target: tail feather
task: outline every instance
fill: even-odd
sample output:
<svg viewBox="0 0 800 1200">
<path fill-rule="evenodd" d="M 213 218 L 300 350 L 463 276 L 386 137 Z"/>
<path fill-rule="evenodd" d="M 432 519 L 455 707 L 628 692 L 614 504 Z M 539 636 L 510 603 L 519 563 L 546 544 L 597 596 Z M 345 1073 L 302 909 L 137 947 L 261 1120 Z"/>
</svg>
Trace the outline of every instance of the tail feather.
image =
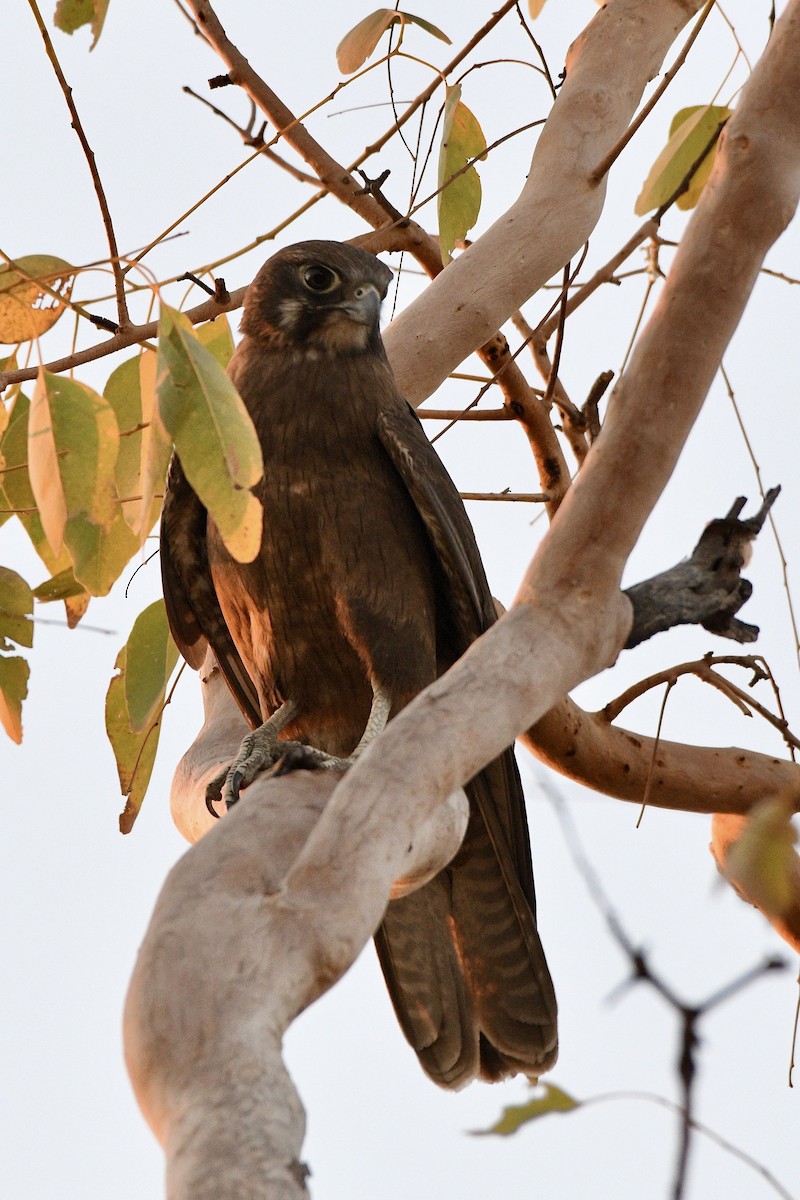
<svg viewBox="0 0 800 1200">
<path fill-rule="evenodd" d="M 557 1052 L 555 994 L 536 927 L 530 854 L 521 787 L 510 750 L 468 785 L 471 815 L 462 847 L 452 863 L 424 888 L 401 900 L 391 902 L 375 942 L 399 1023 L 429 1076 L 443 1087 L 460 1088 L 477 1076 L 493 1081 L 521 1071 L 533 1080 L 553 1065 Z"/>
</svg>

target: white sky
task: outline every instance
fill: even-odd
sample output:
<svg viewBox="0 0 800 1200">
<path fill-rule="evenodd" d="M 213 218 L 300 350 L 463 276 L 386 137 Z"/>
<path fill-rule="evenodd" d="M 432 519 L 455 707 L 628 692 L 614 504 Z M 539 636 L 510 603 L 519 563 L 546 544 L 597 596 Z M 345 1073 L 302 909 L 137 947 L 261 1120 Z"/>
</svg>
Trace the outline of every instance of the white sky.
<svg viewBox="0 0 800 1200">
<path fill-rule="evenodd" d="M 167 800 L 172 769 L 199 726 L 199 697 L 191 679 L 182 685 L 168 716 L 150 795 L 132 836 L 117 834 L 117 776 L 103 730 L 103 702 L 116 654 L 138 612 L 160 592 L 156 560 L 107 600 L 93 602 L 80 630 L 37 626 L 23 747 L 0 741 L 4 805 L 0 851 L 1 1070 L 0 1171 L 4 1194 L 29 1200 L 131 1200 L 162 1194 L 162 1154 L 136 1108 L 122 1064 L 119 1016 L 135 953 L 165 873 L 186 847 L 170 823 Z M 287 1060 L 310 1116 L 305 1158 L 316 1200 L 424 1197 L 583 1196 L 612 1200 L 668 1196 L 676 1139 L 675 1119 L 643 1101 L 617 1100 L 543 1122 L 506 1141 L 466 1137 L 528 1094 L 521 1080 L 449 1096 L 428 1083 L 397 1028 L 371 947 L 345 979 L 294 1026 L 287 1039 Z M 180 91 L 184 83 L 201 92 L 220 66 L 169 3 L 111 1 L 106 29 L 91 56 L 86 33 L 53 36 L 107 189 L 122 248 L 146 243 L 246 156 L 235 134 Z M 564 784 L 581 838 L 625 925 L 679 994 L 696 1002 L 783 945 L 761 918 L 716 882 L 706 818 L 649 811 L 637 832 L 635 809 Z M 552 1080 L 579 1097 L 636 1090 L 675 1097 L 676 1020 L 643 986 L 608 1000 L 628 971 L 572 865 L 556 821 L 521 751 L 528 790 L 542 933 L 560 1001 L 562 1053 Z M 5 175 L 0 201 L 0 248 L 12 255 L 51 253 L 82 264 L 107 252 L 88 173 L 28 6 L 20 0 L 3 12 L 4 68 L 0 79 Z M 796 1161 L 797 1093 L 786 1088 L 795 997 L 791 971 L 760 982 L 716 1011 L 704 1024 L 696 1117 L 766 1165 L 790 1191 L 800 1192 Z M 763 277 L 726 362 L 766 484 L 784 485 L 776 515 L 797 590 L 797 288 Z M 756 498 L 754 475 L 723 388 L 717 384 L 664 498 L 629 566 L 629 582 L 650 575 L 688 554 L 706 520 L 724 513 L 737 494 Z M 333 48 L 371 5 L 296 0 L 291 6 L 219 0 L 218 12 L 248 57 L 295 112 L 310 106 L 338 82 Z M 201 266 L 253 240 L 305 198 L 303 187 L 258 161 L 180 227 L 188 232 L 147 259 L 160 278 Z M 583 274 L 604 261 L 636 228 L 633 200 L 678 107 L 712 101 L 735 52 L 728 26 L 715 14 L 663 105 L 614 169 L 607 206 Z M 639 279 L 604 293 L 569 324 L 561 375 L 578 404 L 601 369 L 619 367 L 645 287 Z M 453 431 L 437 445 L 463 490 L 536 490 L 525 439 L 511 430 L 470 426 Z M 748 574 L 757 591 L 742 615 L 763 627 L 759 645 L 780 681 L 789 719 L 800 728 L 798 674 L 775 546 L 765 531 Z M 689 681 L 673 695 L 663 728 L 665 737 L 784 753 L 777 735 Z M 546 91 L 530 68 L 508 64 L 470 73 L 463 95 L 490 140 L 547 112 Z M 543 527 L 523 505 L 470 505 L 495 594 L 508 603 Z M 596 708 L 637 678 L 727 644 L 693 629 L 664 634 L 579 691 L 581 702 Z M 688 1197 L 775 1195 L 764 1179 L 701 1138 L 695 1144 Z M 477 234 L 519 193 L 535 133 L 513 139 L 481 166 L 485 198 Z M 389 109 L 379 108 L 312 118 L 311 131 L 345 162 L 389 123 Z M 556 73 L 567 47 L 596 9 L 589 0 L 551 0 L 535 30 Z M 462 45 L 493 7 L 473 0 L 431 0 L 418 10 Z M 356 219 L 328 199 L 279 241 L 360 233 Z M 755 58 L 766 35 L 768 4 L 731 0 L 725 11 Z M 0 559 L 37 585 L 46 573 L 12 522 L 0 531 Z M 529 56 L 512 15 L 476 60 Z M 332 102 L 332 112 L 385 100 L 385 73 L 379 71 Z M 386 193 L 402 208 L 408 192 L 408 157 L 395 151 L 375 160 L 370 173 L 393 167 Z M 796 225 L 770 255 L 769 266 L 800 277 Z M 230 289 L 247 282 L 270 250 L 264 247 L 222 270 Z M 396 96 L 407 101 L 429 80 L 425 68 L 396 67 Z M 661 694 L 640 702 L 623 723 L 653 734 Z M 412 30 L 405 46 L 442 66 L 449 48 Z M 64 351 L 71 336 L 66 317 L 43 345 L 47 358 Z M 78 373 L 101 389 L 116 362 L 104 361 Z M 247 113 L 243 99 L 218 91 L 212 98 L 232 112 Z M 474 394 L 462 383 L 436 399 L 450 406 Z M 420 284 L 414 276 L 402 279 L 398 304 L 406 304 Z M 679 237 L 687 217 L 671 213 L 663 235 Z M 724 103 L 744 78 L 739 68 L 718 97 Z M 550 293 L 526 308 L 534 324 Z M 179 304 L 185 284 L 166 294 Z"/>
</svg>

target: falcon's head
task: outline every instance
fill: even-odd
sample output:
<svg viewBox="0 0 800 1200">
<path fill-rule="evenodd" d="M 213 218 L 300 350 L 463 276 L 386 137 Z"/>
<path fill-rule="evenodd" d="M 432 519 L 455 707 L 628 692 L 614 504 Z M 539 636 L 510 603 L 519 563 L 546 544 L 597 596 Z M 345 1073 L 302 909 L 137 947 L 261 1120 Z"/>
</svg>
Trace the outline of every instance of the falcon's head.
<svg viewBox="0 0 800 1200">
<path fill-rule="evenodd" d="M 380 307 L 393 273 L 374 256 L 356 247 L 332 241 L 312 240 L 287 247 L 270 258 L 256 276 L 246 295 L 241 331 L 248 337 L 285 348 L 291 347 L 331 354 L 352 354 L 367 350 L 382 353 L 379 330 Z"/>
</svg>

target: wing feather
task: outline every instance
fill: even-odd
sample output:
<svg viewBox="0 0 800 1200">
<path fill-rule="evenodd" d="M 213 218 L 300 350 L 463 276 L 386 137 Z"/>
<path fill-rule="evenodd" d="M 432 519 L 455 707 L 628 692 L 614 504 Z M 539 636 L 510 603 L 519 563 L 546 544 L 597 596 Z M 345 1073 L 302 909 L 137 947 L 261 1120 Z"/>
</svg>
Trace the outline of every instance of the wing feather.
<svg viewBox="0 0 800 1200">
<path fill-rule="evenodd" d="M 398 1019 L 427 1073 L 442 1086 L 459 1087 L 479 1072 L 484 1078 L 497 1079 L 520 1070 L 534 1078 L 553 1064 L 557 1051 L 555 994 L 536 926 L 534 884 L 524 796 L 512 748 L 508 748 L 466 786 L 472 813 L 462 848 L 449 868 L 419 892 L 391 904 L 375 942 Z M 377 427 L 379 440 L 400 475 L 429 535 L 439 577 L 437 608 L 451 639 L 450 651 L 456 658 L 496 620 L 496 610 L 469 519 L 453 482 L 429 442 L 414 411 L 404 400 L 381 411 Z M 411 949 L 411 930 L 416 926 L 416 949 Z"/>
<path fill-rule="evenodd" d="M 261 723 L 260 705 L 257 690 L 244 665 L 225 622 L 213 583 L 208 560 L 207 537 L 207 512 L 186 478 L 177 455 L 173 455 L 167 479 L 160 532 L 161 573 L 167 616 L 172 634 L 182 655 L 195 670 L 201 667 L 209 644 L 244 716 L 253 727 Z"/>
</svg>

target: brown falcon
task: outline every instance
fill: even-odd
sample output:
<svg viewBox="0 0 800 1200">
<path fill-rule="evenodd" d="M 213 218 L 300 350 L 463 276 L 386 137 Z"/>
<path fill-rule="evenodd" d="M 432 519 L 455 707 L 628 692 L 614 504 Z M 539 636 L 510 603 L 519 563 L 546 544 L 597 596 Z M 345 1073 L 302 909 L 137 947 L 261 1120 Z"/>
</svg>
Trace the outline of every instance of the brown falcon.
<svg viewBox="0 0 800 1200">
<path fill-rule="evenodd" d="M 374 257 L 353 246 L 310 240 L 280 251 L 266 263 L 247 292 L 240 342 L 228 370 L 255 424 L 264 454 L 265 477 L 255 490 L 264 506 L 263 542 L 254 562 L 242 565 L 228 554 L 219 534 L 174 458 L 167 485 L 161 530 L 163 588 L 172 631 L 185 658 L 197 668 L 209 642 L 237 702 L 254 730 L 237 759 L 233 790 L 278 756 L 289 738 L 348 761 L 404 705 L 449 667 L 495 619 L 495 610 L 468 517 L 455 487 L 395 383 L 379 334 L 379 312 L 392 272 Z M 375 943 L 400 1025 L 432 1080 L 456 1089 L 478 1075 L 493 1080 L 521 1071 L 533 1079 L 554 1063 L 557 1005 L 536 926 L 533 878 L 523 792 L 510 747 L 468 784 L 471 816 L 462 847 L 450 865 L 417 892 L 389 904 Z"/>
</svg>

